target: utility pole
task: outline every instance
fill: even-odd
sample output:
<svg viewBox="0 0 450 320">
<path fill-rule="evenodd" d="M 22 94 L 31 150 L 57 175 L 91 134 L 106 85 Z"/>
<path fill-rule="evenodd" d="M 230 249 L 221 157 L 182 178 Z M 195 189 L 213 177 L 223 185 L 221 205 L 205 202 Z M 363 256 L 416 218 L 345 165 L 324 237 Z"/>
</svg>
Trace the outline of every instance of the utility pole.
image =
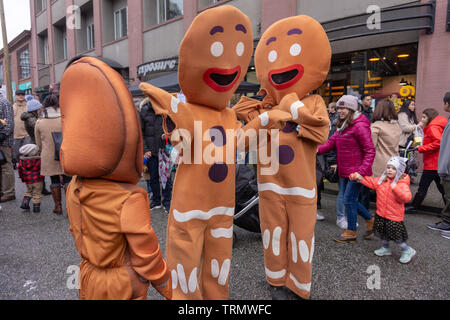
<svg viewBox="0 0 450 320">
<path fill-rule="evenodd" d="M 12 105 L 13 101 L 13 97 L 11 83 L 10 65 L 9 52 L 7 37 L 6 24 L 5 20 L 3 0 L 0 0 L 0 16 L 2 33 L 3 43 L 3 57 L 4 63 L 3 63 L 6 75 L 6 80 L 5 78 L 6 86 L 7 98 L 10 102 Z"/>
</svg>

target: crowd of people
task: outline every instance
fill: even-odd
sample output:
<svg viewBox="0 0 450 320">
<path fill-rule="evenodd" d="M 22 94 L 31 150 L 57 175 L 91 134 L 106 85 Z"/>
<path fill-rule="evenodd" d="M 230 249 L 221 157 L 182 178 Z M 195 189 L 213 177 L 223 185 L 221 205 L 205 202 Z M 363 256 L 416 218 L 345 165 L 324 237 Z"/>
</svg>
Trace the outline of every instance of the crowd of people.
<svg viewBox="0 0 450 320">
<path fill-rule="evenodd" d="M 401 263 L 408 263 L 416 253 L 414 249 L 406 245 L 408 235 L 403 221 L 405 212 L 413 212 L 418 209 L 424 200 L 431 183 L 435 182 L 444 202 L 442 220 L 428 225 L 429 229 L 440 231 L 443 238 L 450 239 L 450 219 L 449 190 L 450 154 L 449 150 L 450 127 L 448 119 L 440 115 L 438 110 L 431 108 L 424 109 L 419 122 L 416 114 L 414 100 L 405 100 L 398 114 L 392 101 L 388 98 L 378 100 L 373 113 L 369 107 L 372 102 L 371 96 L 363 95 L 359 105 L 357 97 L 344 95 L 337 102 L 329 104 L 330 136 L 326 144 L 319 146 L 318 155 L 324 154 L 326 159 L 330 158 L 329 164 L 321 167 L 330 167 L 338 173 L 339 191 L 336 204 L 337 219 L 336 224 L 346 231 L 334 237 L 335 241 L 344 243 L 356 241 L 356 217 L 359 213 L 366 221 L 366 231 L 363 238 L 370 239 L 374 234 L 379 236 L 383 242 L 382 248 L 374 252 L 377 256 L 390 255 L 389 241 L 396 241 L 402 249 Z M 402 148 L 423 154 L 423 170 L 417 191 L 413 198 L 410 188 L 410 177 L 407 173 L 410 160 L 398 152 Z M 376 214 L 373 218 L 363 200 L 370 197 L 370 189 L 376 190 Z M 450 112 L 450 91 L 443 96 L 443 111 Z M 361 196 L 364 186 L 369 191 L 366 196 Z M 405 206 L 412 199 L 411 203 Z"/>
</svg>

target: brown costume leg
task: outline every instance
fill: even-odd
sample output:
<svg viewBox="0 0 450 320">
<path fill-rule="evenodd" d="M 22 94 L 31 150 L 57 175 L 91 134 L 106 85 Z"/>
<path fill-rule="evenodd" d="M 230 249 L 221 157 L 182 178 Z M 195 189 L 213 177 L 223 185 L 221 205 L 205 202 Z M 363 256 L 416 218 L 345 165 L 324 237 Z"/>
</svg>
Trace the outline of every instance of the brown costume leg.
<svg viewBox="0 0 450 320">
<path fill-rule="evenodd" d="M 304 299 L 308 299 L 310 295 L 311 280 L 312 274 L 312 261 L 314 249 L 314 230 L 316 219 L 316 206 L 315 199 L 312 199 L 311 203 L 300 203 L 296 201 L 287 201 L 286 205 L 289 222 L 289 234 L 288 239 L 289 245 L 289 252 L 287 258 L 288 268 L 286 276 L 286 286 L 292 291 Z"/>
<path fill-rule="evenodd" d="M 229 276 L 231 265 L 233 233 L 233 217 L 227 216 L 212 217 L 208 226 L 205 231 L 205 241 L 203 249 L 204 254 L 202 270 L 201 283 L 203 298 L 207 300 L 228 300 L 228 288 Z"/>
<path fill-rule="evenodd" d="M 285 201 L 279 197 L 270 198 L 262 196 L 260 192 L 259 204 L 261 227 L 264 251 L 264 260 L 266 276 L 266 280 L 273 286 L 284 286 L 285 284 L 287 273 L 287 259 L 288 249 L 287 245 L 288 233 L 288 224 L 287 215 L 285 207 Z"/>
<path fill-rule="evenodd" d="M 167 235 L 166 259 L 168 268 L 171 272 L 172 280 L 172 300 L 198 300 L 203 299 L 202 294 L 198 287 L 198 280 L 200 272 L 199 268 L 201 261 L 203 251 L 204 237 L 207 222 L 197 219 L 185 222 L 179 222 L 175 220 L 171 211 L 168 224 Z"/>
</svg>

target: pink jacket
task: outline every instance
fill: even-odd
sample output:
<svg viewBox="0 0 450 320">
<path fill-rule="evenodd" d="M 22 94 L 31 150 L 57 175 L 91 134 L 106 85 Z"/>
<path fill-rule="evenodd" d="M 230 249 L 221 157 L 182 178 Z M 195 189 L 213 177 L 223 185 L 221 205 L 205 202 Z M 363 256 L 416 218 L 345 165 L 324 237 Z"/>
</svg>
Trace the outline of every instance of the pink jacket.
<svg viewBox="0 0 450 320">
<path fill-rule="evenodd" d="M 352 125 L 341 132 L 337 131 L 330 137 L 326 144 L 319 146 L 318 152 L 320 154 L 326 153 L 336 148 L 337 153 L 337 160 L 338 174 L 340 177 L 347 178 L 352 173 L 357 172 L 363 176 L 372 176 L 372 166 L 375 156 L 375 150 L 371 136 L 370 124 L 366 116 L 361 115 L 354 120 Z"/>
<path fill-rule="evenodd" d="M 410 201 L 412 197 L 410 189 L 410 179 L 408 175 L 404 174 L 398 181 L 395 187 L 391 188 L 392 180 L 388 178 L 378 186 L 379 177 L 364 177 L 362 184 L 372 189 L 376 190 L 377 197 L 376 204 L 377 209 L 376 214 L 389 220 L 400 222 L 404 220 L 405 209 L 404 208 L 404 204 Z"/>
</svg>

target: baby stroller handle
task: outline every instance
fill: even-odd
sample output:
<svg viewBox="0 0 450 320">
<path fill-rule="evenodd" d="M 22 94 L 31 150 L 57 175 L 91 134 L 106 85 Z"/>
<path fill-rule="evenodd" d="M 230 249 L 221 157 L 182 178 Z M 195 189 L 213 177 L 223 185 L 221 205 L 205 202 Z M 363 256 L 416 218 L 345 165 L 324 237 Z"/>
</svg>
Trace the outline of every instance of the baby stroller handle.
<svg viewBox="0 0 450 320">
<path fill-rule="evenodd" d="M 254 196 L 244 204 L 244 208 L 236 214 L 234 215 L 234 219 L 237 219 L 244 214 L 249 210 L 255 205 L 259 203 L 259 197 L 255 195 L 256 196 Z"/>
</svg>

